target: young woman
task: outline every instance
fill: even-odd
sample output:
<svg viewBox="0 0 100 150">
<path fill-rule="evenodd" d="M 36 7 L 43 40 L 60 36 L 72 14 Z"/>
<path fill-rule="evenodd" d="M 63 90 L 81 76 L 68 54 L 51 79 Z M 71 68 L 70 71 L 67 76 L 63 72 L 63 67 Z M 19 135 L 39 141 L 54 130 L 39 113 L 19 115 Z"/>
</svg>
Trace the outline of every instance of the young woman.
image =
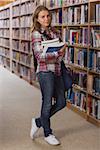
<svg viewBox="0 0 100 150">
<path fill-rule="evenodd" d="M 44 133 L 44 138 L 48 143 L 52 145 L 56 145 L 60 144 L 59 140 L 54 136 L 51 128 L 50 117 L 60 110 L 66 106 L 66 103 L 64 91 L 64 86 L 61 74 L 61 61 L 63 58 L 65 54 L 66 43 L 58 52 L 54 52 L 46 53 L 44 56 L 43 53 L 44 49 L 41 43 L 43 41 L 49 40 L 57 38 L 61 41 L 60 35 L 58 31 L 57 31 L 52 27 L 51 26 L 51 15 L 49 11 L 46 7 L 42 6 L 38 6 L 35 11 L 33 17 L 32 36 L 32 43 L 33 53 L 37 62 L 37 67 L 36 71 L 38 79 L 40 86 L 42 96 L 42 100 L 41 113 L 40 117 L 36 118 L 32 118 L 32 124 L 30 134 L 30 136 L 33 140 L 36 133 L 40 127 L 43 127 Z M 55 102 L 56 103 L 52 104 L 52 100 L 53 96 L 55 100 Z"/>
</svg>

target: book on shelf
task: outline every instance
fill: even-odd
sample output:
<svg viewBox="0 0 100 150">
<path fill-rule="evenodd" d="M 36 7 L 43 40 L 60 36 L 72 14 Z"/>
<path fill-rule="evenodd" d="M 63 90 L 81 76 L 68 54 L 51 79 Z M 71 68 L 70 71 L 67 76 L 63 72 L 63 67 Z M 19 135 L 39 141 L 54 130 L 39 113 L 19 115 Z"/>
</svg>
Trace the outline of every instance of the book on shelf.
<svg viewBox="0 0 100 150">
<path fill-rule="evenodd" d="M 100 96 L 100 77 L 96 76 L 95 75 L 93 82 L 93 90 L 94 90 L 96 95 Z"/>
<path fill-rule="evenodd" d="M 91 115 L 97 119 L 99 119 L 100 121 L 100 100 L 98 99 L 96 99 L 92 97 L 92 111 Z"/>
<path fill-rule="evenodd" d="M 93 91 L 93 75 L 89 74 L 88 77 L 87 83 L 88 91 L 91 92 Z"/>
<path fill-rule="evenodd" d="M 91 34 L 92 38 L 92 42 L 91 42 L 93 47 L 95 47 L 100 48 L 100 28 L 96 29 L 96 30 L 92 28 L 91 27 L 91 31 L 92 35 Z"/>
<path fill-rule="evenodd" d="M 60 50 L 64 45 L 66 43 L 62 42 L 59 42 L 59 38 L 56 38 L 56 39 L 44 41 L 42 41 L 42 46 L 44 47 L 43 54 L 47 53 L 48 52 L 56 52 Z"/>
<path fill-rule="evenodd" d="M 89 73 L 87 82 L 88 92 L 93 93 L 98 96 L 100 96 L 100 80 L 99 76 L 94 76 L 90 74 Z"/>
<path fill-rule="evenodd" d="M 91 50 L 90 49 L 89 54 L 88 66 L 90 70 L 94 70 L 98 72 L 100 72 L 100 52 L 98 51 Z"/>
<path fill-rule="evenodd" d="M 100 4 L 94 4 L 96 5 L 92 4 L 91 5 L 91 9 L 90 18 L 90 22 L 94 24 L 94 23 L 99 24 L 100 24 Z"/>
<path fill-rule="evenodd" d="M 77 90 L 69 89 L 67 93 L 67 98 L 71 103 L 73 105 L 77 108 L 80 109 L 80 110 L 85 112 L 86 110 L 86 94 L 82 92 Z"/>
</svg>

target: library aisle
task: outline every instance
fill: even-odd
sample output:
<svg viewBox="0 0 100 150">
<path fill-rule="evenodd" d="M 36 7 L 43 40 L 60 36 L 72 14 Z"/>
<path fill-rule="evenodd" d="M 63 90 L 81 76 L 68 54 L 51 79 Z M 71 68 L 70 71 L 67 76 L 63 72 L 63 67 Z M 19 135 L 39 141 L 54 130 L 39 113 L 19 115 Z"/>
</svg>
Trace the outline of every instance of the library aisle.
<svg viewBox="0 0 100 150">
<path fill-rule="evenodd" d="M 52 118 L 52 126 L 54 130 L 55 135 L 59 138 L 61 142 L 61 146 L 54 146 L 48 145 L 45 141 L 44 142 L 42 128 L 37 134 L 37 138 L 33 141 L 31 140 L 29 136 L 31 121 L 32 116 L 37 116 L 40 108 L 41 99 L 40 98 L 40 90 L 32 86 L 25 81 L 21 79 L 4 68 L 0 66 L 0 150 L 98 150 L 100 147 L 100 132 L 99 128 L 92 124 L 88 122 L 77 114 L 66 108 L 59 112 L 54 116 Z"/>
</svg>

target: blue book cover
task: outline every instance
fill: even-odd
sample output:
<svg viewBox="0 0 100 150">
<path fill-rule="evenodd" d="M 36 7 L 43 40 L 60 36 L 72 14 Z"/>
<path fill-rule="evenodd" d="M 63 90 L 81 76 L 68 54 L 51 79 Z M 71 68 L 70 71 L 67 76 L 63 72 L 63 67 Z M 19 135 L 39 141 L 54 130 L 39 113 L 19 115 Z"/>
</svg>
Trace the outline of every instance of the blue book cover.
<svg viewBox="0 0 100 150">
<path fill-rule="evenodd" d="M 52 47 L 52 46 L 47 48 L 47 51 L 45 52 L 56 52 L 60 50 L 64 45 L 65 44 L 62 45 L 58 47 L 59 46 Z"/>
<path fill-rule="evenodd" d="M 56 39 L 44 41 L 42 42 L 43 50 L 43 54 L 47 53 L 48 52 L 56 52 L 60 50 L 64 45 L 66 43 L 62 42 L 59 42 L 59 39 L 58 38 Z"/>
<path fill-rule="evenodd" d="M 91 70 L 93 66 L 93 57 L 94 51 L 90 51 L 89 54 L 89 62 L 88 66 Z"/>
<path fill-rule="evenodd" d="M 95 77 L 94 79 L 93 88 L 94 89 L 96 94 L 100 94 L 100 78 L 99 77 Z"/>
</svg>

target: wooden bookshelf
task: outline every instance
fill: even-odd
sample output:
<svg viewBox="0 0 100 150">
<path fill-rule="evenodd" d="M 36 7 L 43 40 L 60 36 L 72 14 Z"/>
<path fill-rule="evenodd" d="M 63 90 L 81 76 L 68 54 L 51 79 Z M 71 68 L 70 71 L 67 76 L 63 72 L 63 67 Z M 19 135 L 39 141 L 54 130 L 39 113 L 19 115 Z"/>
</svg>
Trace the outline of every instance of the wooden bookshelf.
<svg viewBox="0 0 100 150">
<path fill-rule="evenodd" d="M 81 116 L 86 119 L 87 119 L 87 117 L 86 112 L 80 110 L 79 107 L 76 107 L 69 102 L 71 101 L 67 101 L 67 107 Z"/>
<path fill-rule="evenodd" d="M 57 8 L 56 1 L 54 2 L 55 4 L 50 5 L 50 3 L 45 1 L 43 4 L 50 8 L 50 11 L 55 11 L 57 12 L 60 8 L 61 10 L 61 3 L 59 2 L 62 2 L 62 22 L 60 25 L 57 20 L 57 22 L 53 21 L 53 25 L 57 27 L 61 26 L 61 27 L 63 34 L 62 34 L 64 38 L 65 34 L 65 30 L 67 31 L 71 30 L 75 31 L 76 29 L 79 33 L 84 32 L 87 37 L 85 40 L 84 38 L 82 43 L 77 42 L 75 43 L 70 43 L 70 49 L 73 48 L 74 50 L 74 51 L 78 49 L 80 50 L 80 52 L 84 49 L 86 50 L 87 54 L 86 58 L 84 59 L 87 59 L 87 65 L 83 66 L 85 65 L 77 64 L 77 58 L 73 64 L 72 60 L 66 62 L 67 57 L 66 59 L 65 57 L 66 66 L 68 66 L 74 71 L 76 71 L 80 73 L 86 73 L 87 75 L 87 81 L 89 77 L 89 74 L 92 74 L 93 78 L 97 77 L 100 78 L 100 73 L 97 69 L 96 71 L 94 64 L 92 67 L 92 69 L 90 68 L 88 68 L 92 65 L 88 66 L 90 54 L 91 50 L 92 52 L 93 50 L 96 55 L 99 51 L 100 53 L 100 45 L 98 48 L 96 45 L 94 46 L 90 44 L 90 40 L 91 28 L 93 31 L 91 32 L 94 32 L 96 28 L 100 27 L 100 25 L 97 19 L 98 14 L 93 14 L 96 12 L 95 8 L 97 4 L 100 4 L 99 0 L 88 0 L 86 1 L 80 1 L 77 3 L 75 3 L 71 4 L 72 1 L 69 2 L 71 3 L 67 3 L 67 1 L 59 1 L 58 6 Z M 90 92 L 88 92 L 88 87 L 84 88 L 79 86 L 74 85 L 73 87 L 74 93 L 75 91 L 77 92 L 84 93 L 86 98 L 86 110 L 82 111 L 82 107 L 80 110 L 80 106 L 75 105 L 69 100 L 67 100 L 67 107 L 80 115 L 85 118 L 85 119 L 98 126 L 100 126 L 100 122 L 98 118 L 97 120 L 97 116 L 95 117 L 93 117 L 90 111 L 89 100 L 90 97 L 93 98 L 93 102 L 95 99 L 98 103 L 98 105 L 100 105 L 99 100 L 100 102 L 100 95 L 96 95 L 94 91 L 94 93 Z M 80 11 L 81 9 L 80 15 L 80 22 L 75 21 L 75 14 L 78 10 Z M 71 15 L 69 18 L 70 13 L 73 13 L 74 17 L 74 23 L 73 20 L 71 19 Z M 81 13 L 85 7 L 86 11 L 84 15 L 81 14 Z M 86 14 L 87 17 L 88 18 L 84 18 Z M 63 38 L 64 42 L 65 41 L 67 40 Z M 87 30 L 86 34 L 85 31 L 85 30 Z M 68 40 L 70 41 L 70 37 Z M 56 20 L 58 19 L 53 18 Z M 58 16 L 57 16 L 58 18 L 60 17 Z M 69 34 L 68 32 L 67 36 Z M 83 35 L 80 36 L 83 37 Z M 55 15 L 54 13 L 53 15 Z M 85 42 L 86 39 L 86 43 Z M 99 107 L 98 109 L 100 109 Z"/>
</svg>

